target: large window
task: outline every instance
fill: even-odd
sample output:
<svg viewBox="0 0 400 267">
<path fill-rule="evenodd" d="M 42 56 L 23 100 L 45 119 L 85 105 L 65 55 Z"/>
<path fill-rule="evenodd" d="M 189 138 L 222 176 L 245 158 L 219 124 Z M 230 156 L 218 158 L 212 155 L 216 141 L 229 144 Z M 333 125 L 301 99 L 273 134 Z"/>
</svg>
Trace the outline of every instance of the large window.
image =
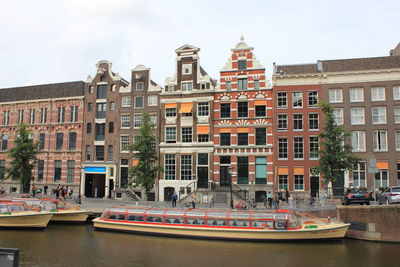
<svg viewBox="0 0 400 267">
<path fill-rule="evenodd" d="M 288 128 L 288 115 L 286 114 L 278 114 L 278 130 L 282 131 L 283 130 L 287 130 Z"/>
<path fill-rule="evenodd" d="M 136 82 L 136 91 L 143 91 L 144 87 L 144 83 L 142 82 Z"/>
<path fill-rule="evenodd" d="M 201 102 L 197 104 L 197 110 L 198 116 L 209 116 L 209 103 L 207 102 Z"/>
<path fill-rule="evenodd" d="M 45 145 L 45 133 L 40 133 L 39 136 L 39 149 L 42 150 L 44 149 Z"/>
<path fill-rule="evenodd" d="M 294 182 L 295 190 L 304 190 L 304 175 L 294 175 Z"/>
<path fill-rule="evenodd" d="M 75 161 L 73 160 L 68 160 L 67 163 L 67 183 L 73 183 L 74 181 L 75 164 Z"/>
<path fill-rule="evenodd" d="M 65 107 L 58 107 L 57 120 L 58 123 L 61 123 L 65 121 Z"/>
<path fill-rule="evenodd" d="M 303 130 L 303 115 L 301 114 L 293 114 L 293 129 L 296 130 Z"/>
<path fill-rule="evenodd" d="M 279 188 L 280 190 L 284 190 L 286 188 L 287 190 L 288 186 L 288 175 L 278 175 Z"/>
<path fill-rule="evenodd" d="M 126 188 L 128 184 L 129 168 L 129 160 L 127 159 L 120 159 L 120 187 L 122 188 Z"/>
<path fill-rule="evenodd" d="M 266 184 L 267 182 L 267 158 L 265 157 L 257 157 L 255 158 L 256 168 L 256 184 Z"/>
<path fill-rule="evenodd" d="M 69 134 L 69 138 L 68 149 L 70 150 L 74 150 L 76 149 L 76 145 L 77 133 L 75 132 L 70 132 Z"/>
<path fill-rule="evenodd" d="M 60 161 L 62 160 L 55 160 L 54 163 L 54 181 L 57 182 L 61 181 L 62 162 Z"/>
<path fill-rule="evenodd" d="M 248 117 L 248 102 L 238 102 L 238 117 Z"/>
<path fill-rule="evenodd" d="M 395 85 L 397 86 L 393 86 L 393 100 L 400 100 L 400 85 Z"/>
<path fill-rule="evenodd" d="M 24 110 L 18 110 L 18 124 L 20 124 L 24 123 Z"/>
<path fill-rule="evenodd" d="M 121 115 L 121 128 L 130 128 L 130 115 Z"/>
<path fill-rule="evenodd" d="M 255 86 L 253 86 L 255 90 L 256 90 L 260 89 L 260 84 L 259 80 L 255 80 L 253 81 L 254 85 Z"/>
<path fill-rule="evenodd" d="M 193 85 L 192 82 L 182 82 L 181 85 L 181 90 L 184 91 L 191 91 L 193 89 Z"/>
<path fill-rule="evenodd" d="M 113 145 L 108 145 L 108 152 L 107 150 L 108 154 L 108 158 L 107 156 L 108 161 L 113 161 Z"/>
<path fill-rule="evenodd" d="M 287 93 L 285 92 L 279 92 L 277 93 L 278 97 L 277 107 L 280 108 L 287 108 Z"/>
<path fill-rule="evenodd" d="M 120 136 L 120 151 L 123 152 L 128 152 L 129 144 L 130 146 L 129 140 L 129 136 Z"/>
<path fill-rule="evenodd" d="M 377 172 L 379 173 L 375 173 L 375 188 L 386 187 L 388 186 L 389 175 L 388 174 L 388 170 L 381 170 L 381 169 Z"/>
<path fill-rule="evenodd" d="M 246 60 L 238 60 L 238 70 L 243 70 L 247 69 L 246 62 Z"/>
<path fill-rule="evenodd" d="M 231 91 L 232 89 L 232 85 L 231 81 L 226 81 L 226 89 L 227 91 Z"/>
<path fill-rule="evenodd" d="M 360 162 L 359 164 L 355 164 L 353 170 L 353 186 L 356 187 L 360 187 L 365 188 L 367 187 L 366 178 L 366 163 L 364 162 Z"/>
<path fill-rule="evenodd" d="M 3 134 L 1 137 L 1 149 L 2 151 L 6 151 L 8 148 L 8 138 L 9 138 L 7 134 Z"/>
<path fill-rule="evenodd" d="M 166 129 L 165 131 L 166 143 L 176 143 L 176 127 L 168 127 L 164 128 Z"/>
<path fill-rule="evenodd" d="M 165 176 L 165 180 L 175 180 L 176 178 L 176 163 L 175 154 L 166 154 L 165 157 L 164 172 Z"/>
<path fill-rule="evenodd" d="M 396 124 L 400 124 L 400 106 L 396 106 L 395 108 L 394 106 L 394 120 Z"/>
<path fill-rule="evenodd" d="M 352 150 L 355 152 L 365 151 L 366 148 L 365 143 L 365 132 L 363 131 L 352 131 L 351 134 L 351 140 Z"/>
<path fill-rule="evenodd" d="M 192 138 L 193 140 L 192 134 L 193 136 L 192 131 L 192 127 L 183 127 L 181 130 L 181 139 L 183 143 L 189 143 L 193 141 Z"/>
<path fill-rule="evenodd" d="M 342 103 L 343 101 L 342 93 L 342 89 L 329 89 L 329 103 Z"/>
<path fill-rule="evenodd" d="M 237 172 L 238 184 L 248 184 L 249 170 L 249 158 L 247 157 L 238 156 L 237 159 Z"/>
<path fill-rule="evenodd" d="M 278 138 L 278 158 L 281 159 L 288 159 L 288 139 L 286 138 Z"/>
<path fill-rule="evenodd" d="M 106 103 L 99 103 L 97 104 L 96 105 L 96 118 L 99 119 L 104 119 L 106 114 Z"/>
<path fill-rule="evenodd" d="M 181 155 L 181 180 L 191 180 L 192 178 L 192 155 Z"/>
<path fill-rule="evenodd" d="M 86 161 L 90 161 L 91 159 L 91 147 L 90 145 L 86 145 L 85 156 Z"/>
<path fill-rule="evenodd" d="M 399 151 L 400 151 L 400 132 L 399 130 L 395 132 L 395 142 L 396 150 Z"/>
<path fill-rule="evenodd" d="M 385 124 L 386 122 L 386 107 L 372 107 L 372 120 L 373 124 Z"/>
<path fill-rule="evenodd" d="M 198 142 L 200 143 L 205 142 L 209 142 L 209 135 L 207 134 L 200 134 L 196 135 L 198 136 Z"/>
<path fill-rule="evenodd" d="M 358 108 L 351 108 L 351 124 L 354 125 L 364 125 L 365 123 L 365 121 L 364 108 L 360 107 Z"/>
<path fill-rule="evenodd" d="M 47 108 L 41 108 L 40 113 L 40 123 L 42 124 L 47 122 Z"/>
<path fill-rule="evenodd" d="M 42 182 L 43 181 L 44 173 L 44 160 L 38 160 L 38 164 L 36 165 L 38 165 L 37 180 L 38 182 Z"/>
<path fill-rule="evenodd" d="M 62 150 L 63 144 L 63 133 L 56 133 L 56 150 Z"/>
<path fill-rule="evenodd" d="M 351 88 L 350 91 L 350 102 L 363 102 L 364 100 L 364 92 L 363 88 Z"/>
<path fill-rule="evenodd" d="M 248 133 L 238 133 L 238 145 L 246 145 L 247 147 L 248 143 Z"/>
<path fill-rule="evenodd" d="M 176 115 L 176 108 L 166 108 L 166 117 L 176 117 L 177 113 Z"/>
<path fill-rule="evenodd" d="M 135 108 L 143 108 L 144 106 L 144 100 L 143 96 L 136 96 L 135 99 Z"/>
<path fill-rule="evenodd" d="M 5 160 L 0 160 L 0 180 L 3 179 L 4 179 L 5 175 Z"/>
<path fill-rule="evenodd" d="M 317 113 L 310 113 L 309 116 L 309 129 L 312 130 L 318 130 L 319 128 L 319 114 Z"/>
<path fill-rule="evenodd" d="M 303 105 L 302 92 L 293 92 L 292 95 L 292 107 L 295 108 L 299 108 L 303 107 Z"/>
<path fill-rule="evenodd" d="M 379 130 L 373 132 L 373 141 L 374 151 L 387 151 L 387 131 Z"/>
<path fill-rule="evenodd" d="M 142 114 L 134 114 L 134 128 L 140 128 L 142 125 Z"/>
<path fill-rule="evenodd" d="M 266 145 L 266 128 L 256 128 L 255 135 L 256 135 L 255 138 L 257 140 L 255 140 L 256 145 Z"/>
<path fill-rule="evenodd" d="M 3 125 L 9 125 L 9 116 L 10 112 L 8 111 L 3 111 Z"/>
<path fill-rule="evenodd" d="M 309 137 L 309 158 L 313 160 L 314 159 L 318 159 L 319 157 L 319 152 L 318 154 L 319 146 L 319 138 L 317 137 Z"/>
<path fill-rule="evenodd" d="M 102 85 L 97 85 L 97 99 L 105 99 L 106 97 L 106 89 L 107 85 L 105 84 L 100 84 Z"/>
<path fill-rule="evenodd" d="M 95 124 L 95 140 L 98 141 L 104 141 L 105 137 L 105 123 L 101 123 L 103 124 Z"/>
<path fill-rule="evenodd" d="M 304 157 L 304 151 L 303 138 L 301 137 L 295 137 L 294 140 L 294 159 L 303 159 Z"/>
<path fill-rule="evenodd" d="M 124 107 L 131 107 L 131 97 L 129 96 L 124 96 L 121 98 L 122 102 L 121 106 Z"/>
<path fill-rule="evenodd" d="M 343 125 L 343 109 L 341 108 L 333 108 L 332 110 L 334 118 L 335 121 L 337 125 Z"/>
<path fill-rule="evenodd" d="M 78 106 L 70 106 L 70 122 L 77 122 L 78 118 Z"/>
<path fill-rule="evenodd" d="M 255 116 L 258 117 L 265 117 L 266 115 L 266 106 L 264 105 L 256 105 L 255 108 Z"/>
<path fill-rule="evenodd" d="M 95 146 L 95 161 L 103 161 L 105 160 L 104 155 L 104 146 Z"/>
<path fill-rule="evenodd" d="M 30 124 L 34 124 L 35 122 L 35 113 L 36 113 L 35 109 L 30 109 L 29 112 L 29 122 Z"/>
<path fill-rule="evenodd" d="M 371 90 L 371 100 L 374 101 L 384 101 L 385 99 L 385 87 L 372 87 Z"/>
<path fill-rule="evenodd" d="M 223 118 L 229 118 L 231 117 L 230 112 L 231 114 L 231 107 L 230 103 L 221 103 L 220 106 L 220 115 L 221 113 L 220 117 Z"/>
<path fill-rule="evenodd" d="M 229 133 L 221 133 L 220 136 L 220 145 L 223 146 L 229 146 L 231 145 L 230 140 L 231 134 Z"/>
<path fill-rule="evenodd" d="M 308 106 L 311 107 L 317 107 L 318 105 L 318 91 L 308 91 Z"/>
<path fill-rule="evenodd" d="M 247 78 L 242 78 L 244 79 L 238 79 L 238 90 L 247 90 L 248 86 Z"/>
<path fill-rule="evenodd" d="M 151 95 L 149 96 L 148 97 L 148 106 L 157 106 L 158 102 L 158 96 L 156 95 Z"/>
</svg>

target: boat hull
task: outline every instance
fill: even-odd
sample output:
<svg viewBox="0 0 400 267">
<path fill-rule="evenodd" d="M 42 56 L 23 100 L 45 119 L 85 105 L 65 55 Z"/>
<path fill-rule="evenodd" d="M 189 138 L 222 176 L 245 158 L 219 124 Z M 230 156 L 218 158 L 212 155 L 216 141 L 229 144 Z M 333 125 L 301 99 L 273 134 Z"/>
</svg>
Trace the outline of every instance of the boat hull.
<svg viewBox="0 0 400 267">
<path fill-rule="evenodd" d="M 6 215 L 8 214 L 1 214 L 0 217 L 0 227 L 21 228 L 43 228 L 47 227 L 48 223 L 54 214 L 50 213 L 27 212 L 26 212 L 20 212 L 22 213 Z"/>
<path fill-rule="evenodd" d="M 88 217 L 88 213 L 87 211 L 83 211 L 65 210 L 60 210 L 57 212 L 53 213 L 53 217 L 51 218 L 51 222 L 84 222 L 86 221 Z"/>
<path fill-rule="evenodd" d="M 220 239 L 235 240 L 255 240 L 259 241 L 278 240 L 305 240 L 328 239 L 336 239 L 343 238 L 347 231 L 349 224 L 334 224 L 324 225 L 317 229 L 282 230 L 246 229 L 231 229 L 227 228 L 223 229 L 218 229 L 207 227 L 172 226 L 166 225 L 159 225 L 139 224 L 123 222 L 115 222 L 102 220 L 98 218 L 93 220 L 95 228 L 114 231 L 120 231 L 144 234 L 170 236 L 194 238 Z"/>
</svg>

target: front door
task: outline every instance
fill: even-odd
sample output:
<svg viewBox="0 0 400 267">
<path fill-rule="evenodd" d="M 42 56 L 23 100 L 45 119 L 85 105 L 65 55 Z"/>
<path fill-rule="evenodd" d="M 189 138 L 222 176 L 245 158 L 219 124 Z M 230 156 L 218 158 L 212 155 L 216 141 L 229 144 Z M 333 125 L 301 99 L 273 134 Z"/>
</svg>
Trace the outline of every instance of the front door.
<svg viewBox="0 0 400 267">
<path fill-rule="evenodd" d="M 220 166 L 220 186 L 222 187 L 226 187 L 230 186 L 231 180 L 231 178 L 229 174 L 229 166 Z"/>
<path fill-rule="evenodd" d="M 85 174 L 85 196 L 88 197 L 92 197 L 94 196 L 93 187 L 93 174 Z"/>
<path fill-rule="evenodd" d="M 341 174 L 333 184 L 332 182 L 333 190 L 333 195 L 336 196 L 342 196 L 344 192 L 344 172 L 341 173 Z"/>
<path fill-rule="evenodd" d="M 318 197 L 319 195 L 319 177 L 317 176 L 315 176 L 310 178 L 311 181 L 310 182 L 311 186 L 310 184 L 311 193 L 313 197 Z"/>
<path fill-rule="evenodd" d="M 208 167 L 198 167 L 197 172 L 198 181 L 197 179 L 198 187 L 199 188 L 208 188 Z"/>
</svg>

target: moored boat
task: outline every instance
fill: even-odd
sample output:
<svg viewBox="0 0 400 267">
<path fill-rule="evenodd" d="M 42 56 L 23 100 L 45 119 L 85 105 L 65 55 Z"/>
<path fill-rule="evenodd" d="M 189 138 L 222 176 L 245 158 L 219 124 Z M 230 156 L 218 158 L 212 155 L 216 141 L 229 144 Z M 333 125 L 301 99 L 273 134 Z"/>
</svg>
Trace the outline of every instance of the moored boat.
<svg viewBox="0 0 400 267">
<path fill-rule="evenodd" d="M 158 208 L 118 206 L 119 207 L 111 207 L 104 211 L 101 217 L 93 220 L 95 228 L 106 230 L 124 231 L 136 233 L 182 237 L 220 239 L 245 240 L 258 240 L 262 241 L 273 240 L 303 240 L 324 239 L 343 238 L 347 231 L 349 224 L 338 222 L 330 222 L 304 214 L 296 213 L 289 210 L 263 211 L 212 210 L 192 209 L 166 209 Z"/>
<path fill-rule="evenodd" d="M 45 228 L 53 215 L 53 214 L 49 212 L 45 212 L 29 209 L 25 203 L 11 202 L 0 202 L 0 227 L 25 228 Z"/>
</svg>

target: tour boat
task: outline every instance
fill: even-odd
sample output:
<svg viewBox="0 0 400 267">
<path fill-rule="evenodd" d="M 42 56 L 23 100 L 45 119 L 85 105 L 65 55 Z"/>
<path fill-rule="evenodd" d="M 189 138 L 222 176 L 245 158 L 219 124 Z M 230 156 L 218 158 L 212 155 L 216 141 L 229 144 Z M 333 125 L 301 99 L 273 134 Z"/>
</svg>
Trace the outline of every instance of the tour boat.
<svg viewBox="0 0 400 267">
<path fill-rule="evenodd" d="M 135 206 L 117 206 L 106 209 L 100 217 L 93 220 L 95 228 L 105 230 L 124 231 L 136 233 L 158 235 L 182 237 L 220 239 L 243 240 L 258 240 L 262 241 L 273 240 L 306 240 L 343 238 L 347 231 L 349 224 L 338 222 L 332 222 L 288 210 L 259 211 L 218 210 L 154 208 Z"/>
<path fill-rule="evenodd" d="M 44 212 L 30 209 L 25 203 L 12 202 L 2 201 L 0 204 L 0 227 L 31 228 L 45 228 L 53 215 L 51 212 Z"/>
<path fill-rule="evenodd" d="M 15 198 L 11 201 L 25 202 L 27 205 L 39 207 L 43 211 L 51 212 L 53 215 L 50 222 L 85 222 L 88 216 L 88 211 L 82 210 L 78 206 L 74 206 L 67 203 L 63 201 L 47 198 L 42 199 L 34 198 Z"/>
</svg>

